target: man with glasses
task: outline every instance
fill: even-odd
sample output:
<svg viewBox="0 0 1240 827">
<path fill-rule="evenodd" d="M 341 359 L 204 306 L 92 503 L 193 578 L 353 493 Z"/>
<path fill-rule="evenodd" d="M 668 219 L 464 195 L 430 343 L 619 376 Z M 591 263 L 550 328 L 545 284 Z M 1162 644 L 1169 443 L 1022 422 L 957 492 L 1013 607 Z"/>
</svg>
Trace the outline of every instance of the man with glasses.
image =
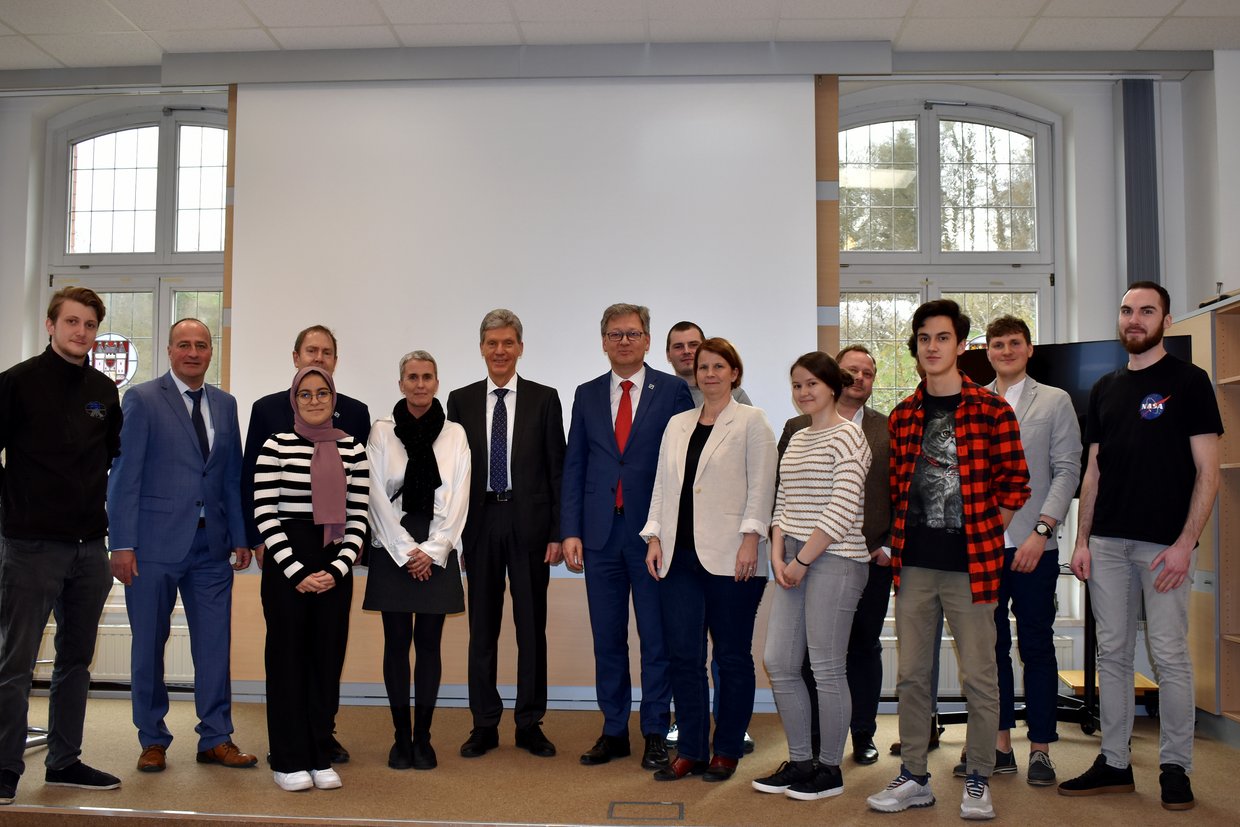
<svg viewBox="0 0 1240 827">
<path fill-rule="evenodd" d="M 648 574 L 645 563 L 646 545 L 638 533 L 646 523 L 663 432 L 671 416 L 694 407 L 688 386 L 682 380 L 649 367 L 643 360 L 649 349 L 650 316 L 647 307 L 616 303 L 605 310 L 601 322 L 602 346 L 611 364 L 611 371 L 576 388 L 562 482 L 561 529 L 565 562 L 572 571 L 584 571 L 596 662 L 596 692 L 604 720 L 603 732 L 593 747 L 581 756 L 581 764 L 596 765 L 631 754 L 628 727 L 632 695 L 628 648 L 628 606 L 631 594 L 637 621 L 641 652 L 641 686 L 640 725 L 645 744 L 641 766 L 654 770 L 669 763 L 664 738 L 668 729 L 671 692 L 667 658 L 664 651 L 658 584 Z"/>
</svg>

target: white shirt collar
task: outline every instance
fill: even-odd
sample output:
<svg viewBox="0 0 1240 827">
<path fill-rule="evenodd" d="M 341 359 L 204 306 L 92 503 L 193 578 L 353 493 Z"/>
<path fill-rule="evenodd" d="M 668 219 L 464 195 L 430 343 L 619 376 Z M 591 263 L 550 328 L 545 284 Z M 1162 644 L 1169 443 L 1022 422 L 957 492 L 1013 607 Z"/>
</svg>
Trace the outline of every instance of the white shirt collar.
<svg viewBox="0 0 1240 827">
<path fill-rule="evenodd" d="M 634 374 L 628 378 L 636 387 L 640 388 L 644 387 L 646 369 L 645 364 Z M 614 392 L 619 388 L 622 381 L 626 381 L 613 370 L 610 375 L 611 377 L 611 387 Z"/>
<path fill-rule="evenodd" d="M 502 387 L 506 388 L 510 393 L 510 395 L 514 395 L 518 390 L 518 375 L 514 374 L 508 384 Z M 501 387 L 494 382 L 488 372 L 487 381 L 487 394 L 490 395 L 496 390 Z"/>
</svg>

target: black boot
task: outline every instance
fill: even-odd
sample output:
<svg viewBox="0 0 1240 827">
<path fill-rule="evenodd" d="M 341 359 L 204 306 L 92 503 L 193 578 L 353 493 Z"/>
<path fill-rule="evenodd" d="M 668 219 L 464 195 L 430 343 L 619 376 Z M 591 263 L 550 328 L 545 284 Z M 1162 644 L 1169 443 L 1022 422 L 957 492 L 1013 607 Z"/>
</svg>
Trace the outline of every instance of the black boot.
<svg viewBox="0 0 1240 827">
<path fill-rule="evenodd" d="M 415 770 L 427 770 L 434 769 L 437 765 L 437 760 L 435 752 L 430 742 L 430 730 L 435 708 L 431 706 L 416 705 L 413 712 L 414 718 L 414 723 L 412 743 L 412 765 Z"/>
<path fill-rule="evenodd" d="M 411 735 L 410 709 L 408 705 L 390 707 L 394 728 L 394 743 L 389 753 L 388 766 L 393 769 L 401 770 L 412 769 L 415 765 Z"/>
</svg>

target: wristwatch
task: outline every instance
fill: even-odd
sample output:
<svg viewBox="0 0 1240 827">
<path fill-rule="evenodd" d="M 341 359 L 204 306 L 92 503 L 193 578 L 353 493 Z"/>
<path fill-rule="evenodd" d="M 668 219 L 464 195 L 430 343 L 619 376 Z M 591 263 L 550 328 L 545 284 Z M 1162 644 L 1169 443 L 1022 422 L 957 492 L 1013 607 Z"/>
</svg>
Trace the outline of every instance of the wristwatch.
<svg viewBox="0 0 1240 827">
<path fill-rule="evenodd" d="M 1038 520 L 1035 524 L 1034 531 L 1039 535 L 1045 538 L 1053 536 L 1054 530 L 1048 523 L 1043 520 Z"/>
</svg>

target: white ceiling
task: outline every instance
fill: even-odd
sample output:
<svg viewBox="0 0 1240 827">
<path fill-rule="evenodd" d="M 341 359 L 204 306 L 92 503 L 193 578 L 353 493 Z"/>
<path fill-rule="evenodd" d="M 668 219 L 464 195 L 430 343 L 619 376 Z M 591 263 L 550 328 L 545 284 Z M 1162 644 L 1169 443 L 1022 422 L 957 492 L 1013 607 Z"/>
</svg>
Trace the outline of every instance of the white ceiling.
<svg viewBox="0 0 1240 827">
<path fill-rule="evenodd" d="M 1240 49 L 1240 0 L 0 0 L 0 70 L 16 70 L 159 65 L 165 53 L 387 48 L 396 47 L 720 42 L 889 41 L 896 52 L 1213 50 Z"/>
</svg>

